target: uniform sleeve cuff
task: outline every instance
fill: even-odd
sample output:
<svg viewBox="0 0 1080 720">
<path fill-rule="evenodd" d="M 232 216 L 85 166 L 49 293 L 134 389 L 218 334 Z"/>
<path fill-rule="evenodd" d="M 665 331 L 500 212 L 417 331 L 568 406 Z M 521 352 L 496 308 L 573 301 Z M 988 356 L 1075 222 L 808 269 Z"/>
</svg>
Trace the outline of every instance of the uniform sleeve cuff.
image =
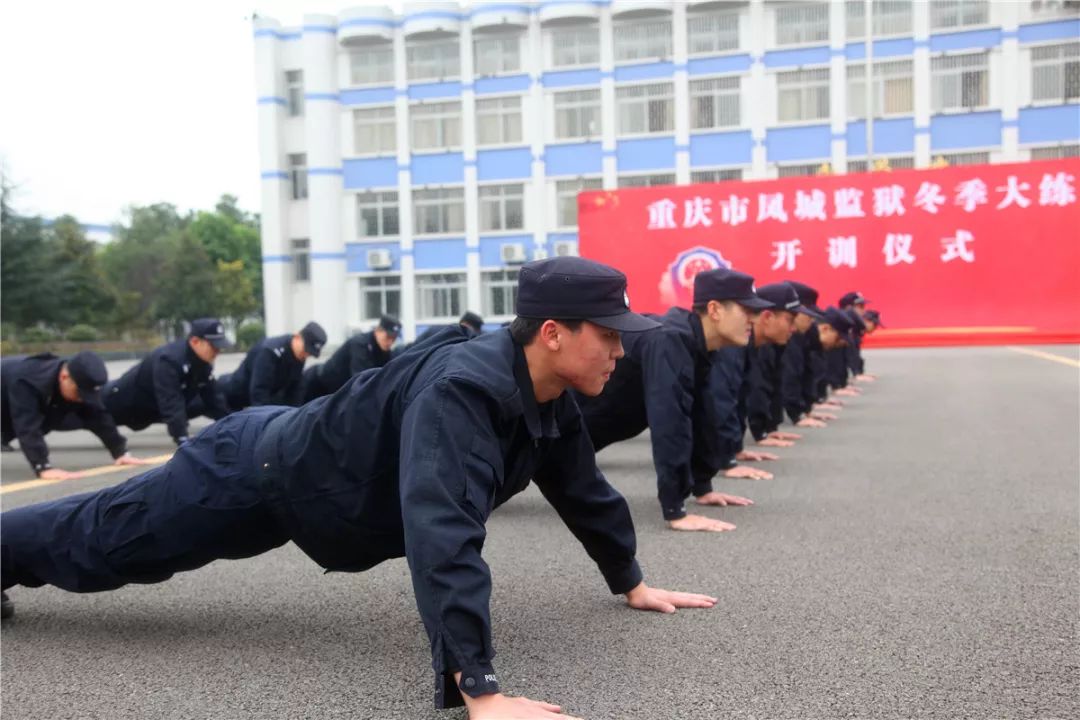
<svg viewBox="0 0 1080 720">
<path fill-rule="evenodd" d="M 435 706 L 438 710 L 464 706 L 463 694 L 473 697 L 500 692 L 498 681 L 493 667 L 489 664 L 479 664 L 461 668 L 461 680 L 456 684 L 453 675 L 454 671 L 446 671 L 436 677 Z"/>
<path fill-rule="evenodd" d="M 643 574 L 635 558 L 630 564 L 615 568 L 600 568 L 612 594 L 624 594 L 642 582 Z"/>
<path fill-rule="evenodd" d="M 692 491 L 695 497 L 700 497 L 714 491 L 713 483 L 711 479 L 700 481 L 694 483 Z"/>
</svg>

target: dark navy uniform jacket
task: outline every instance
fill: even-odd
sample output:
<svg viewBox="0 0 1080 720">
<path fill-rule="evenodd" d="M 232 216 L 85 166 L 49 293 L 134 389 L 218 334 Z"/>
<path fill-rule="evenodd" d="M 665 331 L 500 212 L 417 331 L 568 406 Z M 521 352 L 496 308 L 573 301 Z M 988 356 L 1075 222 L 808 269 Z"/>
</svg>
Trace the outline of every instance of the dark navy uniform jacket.
<svg viewBox="0 0 1080 720">
<path fill-rule="evenodd" d="M 709 378 L 709 386 L 717 412 L 718 419 L 716 427 L 721 444 L 722 468 L 731 468 L 737 464 L 735 456 L 744 449 L 744 440 L 746 429 L 746 422 L 748 385 L 743 381 L 748 371 L 749 355 L 749 347 L 726 347 L 715 352 Z"/>
<path fill-rule="evenodd" d="M 112 418 L 104 409 L 83 403 L 67 402 L 60 393 L 58 375 L 64 360 L 48 353 L 38 355 L 6 357 L 0 363 L 0 398 L 2 402 L 2 433 L 4 442 L 17 438 L 21 449 L 36 474 L 50 468 L 49 451 L 43 435 L 55 429 L 86 428 L 95 434 L 116 459 L 127 452 L 126 438 L 120 435 Z"/>
<path fill-rule="evenodd" d="M 292 334 L 263 339 L 248 352 L 239 368 L 233 374 L 224 376 L 219 380 L 230 408 L 236 410 L 250 406 L 269 405 L 286 405 L 295 406 L 300 404 L 302 391 L 303 361 L 297 359 L 291 348 Z"/>
<path fill-rule="evenodd" d="M 629 333 L 623 336 L 625 353 L 601 395 L 594 398 L 579 396 L 578 400 L 594 446 L 598 450 L 610 444 L 630 438 L 649 428 L 660 503 L 666 521 L 685 517 L 684 499 L 693 491 L 697 496 L 711 491 L 711 478 L 722 465 L 716 461 L 716 412 L 707 386 L 712 354 L 707 350 L 700 318 L 691 311 L 675 307 L 661 317 L 650 316 L 662 323 L 662 328 L 640 333 Z"/>
<path fill-rule="evenodd" d="M 850 332 L 855 342 L 849 343 L 845 350 L 845 357 L 847 368 L 853 376 L 863 374 L 864 372 L 864 362 L 861 353 L 861 341 L 864 333 L 861 328 L 857 327 Z"/>
<path fill-rule="evenodd" d="M 165 422 L 170 435 L 177 443 L 188 437 L 188 404 L 197 397 L 201 398 L 203 411 L 208 417 L 219 419 L 228 413 L 222 402 L 213 373 L 213 366 L 199 358 L 185 339 L 175 341 L 154 349 L 149 355 L 119 378 L 105 386 L 104 397 L 106 408 L 117 423 L 138 430 L 157 422 Z"/>
<path fill-rule="evenodd" d="M 497 691 L 489 609 L 491 574 L 482 557 L 486 521 L 494 509 L 534 482 L 599 567 L 613 594 L 629 591 L 641 581 L 632 520 L 626 502 L 596 468 L 594 452 L 574 398 L 568 393 L 544 405 L 536 402 L 523 350 L 505 329 L 466 342 L 464 333 L 450 329 L 440 339 L 417 346 L 381 368 L 360 373 L 337 392 L 273 419 L 255 449 L 264 488 L 294 542 L 321 566 L 334 570 L 364 570 L 396 556 L 408 558 L 418 608 L 430 639 L 438 708 L 462 705 L 458 689 L 473 696 Z M 459 687 L 452 684 L 454 671 L 463 673 Z"/>
<path fill-rule="evenodd" d="M 825 352 L 826 376 L 827 385 L 835 389 L 846 387 L 848 383 L 849 370 L 847 356 L 847 348 L 835 348 Z"/>
<path fill-rule="evenodd" d="M 755 348 L 752 339 L 747 349 L 747 372 L 745 373 L 747 425 L 754 439 L 759 441 L 778 428 L 779 422 L 776 416 L 780 414 L 782 419 L 781 366 L 779 355 L 782 347 L 767 343 Z"/>
<path fill-rule="evenodd" d="M 798 422 L 802 417 L 810 413 L 815 403 L 822 401 L 826 397 L 820 387 L 824 384 L 825 366 L 824 353 L 816 324 L 803 333 L 794 333 L 781 354 L 782 394 L 782 407 L 793 424 Z M 774 417 L 778 425 L 783 419 Z"/>
<path fill-rule="evenodd" d="M 365 370 L 385 365 L 390 360 L 390 353 L 382 351 L 375 339 L 373 330 L 350 337 L 336 350 L 326 362 L 313 368 L 309 372 L 314 374 L 319 384 L 322 394 L 329 394 L 335 392 L 353 376 Z"/>
</svg>

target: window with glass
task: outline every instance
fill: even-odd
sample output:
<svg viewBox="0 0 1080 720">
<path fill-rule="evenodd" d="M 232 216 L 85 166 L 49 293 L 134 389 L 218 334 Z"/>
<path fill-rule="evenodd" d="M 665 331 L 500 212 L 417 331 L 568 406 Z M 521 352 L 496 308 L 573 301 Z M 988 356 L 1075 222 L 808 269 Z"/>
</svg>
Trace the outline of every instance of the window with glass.
<svg viewBox="0 0 1080 720">
<path fill-rule="evenodd" d="M 890 35 L 907 35 L 912 33 L 913 23 L 913 4 L 911 0 L 875 0 L 872 4 L 872 33 L 875 38 Z M 848 39 L 860 39 L 865 37 L 865 0 L 846 0 L 846 34 Z"/>
<path fill-rule="evenodd" d="M 555 119 L 555 138 L 560 139 L 585 138 L 596 137 L 601 134 L 601 122 L 600 89 L 554 92 L 553 100 Z"/>
<path fill-rule="evenodd" d="M 695 170 L 691 172 L 691 184 L 713 183 L 736 180 L 742 180 L 744 171 L 740 168 L 729 168 L 727 169 Z"/>
<path fill-rule="evenodd" d="M 902 169 L 913 169 L 915 166 L 914 156 L 891 156 L 875 158 L 875 164 L 883 160 L 887 160 L 889 169 L 897 170 Z M 868 166 L 866 159 L 848 159 L 847 164 L 847 173 L 867 172 Z"/>
<path fill-rule="evenodd" d="M 689 88 L 692 129 L 707 129 L 737 126 L 741 124 L 740 103 L 740 76 L 714 78 L 690 81 Z"/>
<path fill-rule="evenodd" d="M 446 102 L 413 104 L 410 108 L 411 134 L 411 142 L 414 149 L 439 149 L 461 147 L 461 101 Z"/>
<path fill-rule="evenodd" d="M 688 41 L 688 53 L 692 55 L 701 54 L 713 54 L 735 50 L 739 49 L 739 17 L 737 12 L 714 12 L 702 14 L 690 14 L 687 19 Z"/>
<path fill-rule="evenodd" d="M 464 197 L 462 188 L 436 188 L 434 189 L 418 189 L 413 191 L 414 233 L 421 234 L 457 233 L 464 231 Z"/>
<path fill-rule="evenodd" d="M 308 175 L 306 163 L 306 153 L 288 154 L 289 176 L 292 199 L 297 200 L 306 199 L 308 196 Z"/>
<path fill-rule="evenodd" d="M 474 34 L 474 52 L 475 74 L 480 75 L 494 75 L 517 72 L 521 71 L 521 34 L 501 32 L 488 34 Z"/>
<path fill-rule="evenodd" d="M 618 120 L 618 130 L 620 134 L 666 133 L 674 131 L 674 83 L 655 83 L 657 84 L 627 86 L 616 88 L 616 109 Z"/>
<path fill-rule="evenodd" d="M 990 4 L 988 0 L 930 0 L 930 25 L 932 30 L 946 30 L 964 27 L 984 25 L 989 23 L 989 16 Z"/>
<path fill-rule="evenodd" d="M 935 158 L 940 157 L 950 166 L 956 166 L 980 164 L 988 164 L 990 161 L 990 152 L 964 152 L 962 153 L 954 153 L 935 155 Z"/>
<path fill-rule="evenodd" d="M 672 24 L 670 20 L 649 19 L 638 21 L 617 23 L 613 29 L 614 47 L 614 57 L 617 63 L 639 60 L 654 60 L 670 57 L 672 53 Z"/>
<path fill-rule="evenodd" d="M 476 99 L 477 144 L 481 146 L 522 143 L 522 98 L 519 96 Z"/>
<path fill-rule="evenodd" d="M 818 175 L 823 164 L 828 161 L 823 161 L 816 163 L 793 165 L 782 165 L 777 168 L 779 178 L 792 177 L 808 177 Z"/>
<path fill-rule="evenodd" d="M 376 320 L 383 315 L 401 317 L 401 280 L 399 275 L 391 275 L 366 276 L 359 278 L 361 289 L 361 315 L 364 320 Z"/>
<path fill-rule="evenodd" d="M 400 232 L 399 219 L 399 200 L 397 191 L 384 191 L 378 192 L 371 191 L 360 193 L 357 198 L 358 238 L 363 239 L 390 237 L 398 236 Z"/>
<path fill-rule="evenodd" d="M 811 70 L 802 70 L 778 73 L 776 77 L 778 96 L 778 113 L 780 122 L 793 122 L 828 119 L 830 115 L 829 69 L 823 68 Z"/>
<path fill-rule="evenodd" d="M 442 39 L 426 41 L 409 41 L 406 48 L 407 79 L 411 80 L 439 80 L 460 77 L 460 64 L 459 43 L 456 37 L 449 39 Z"/>
<path fill-rule="evenodd" d="M 293 272 L 293 278 L 294 282 L 308 282 L 310 279 L 310 242 L 307 238 L 291 240 L 291 253 Z"/>
<path fill-rule="evenodd" d="M 395 109 L 392 105 L 385 107 L 361 108 L 353 110 L 354 130 L 354 149 L 356 154 L 360 155 L 371 154 L 392 153 L 396 151 L 396 130 Z"/>
<path fill-rule="evenodd" d="M 952 110 L 971 110 L 989 106 L 989 91 L 988 52 L 937 57 L 931 59 L 931 105 L 933 113 Z"/>
<path fill-rule="evenodd" d="M 578 217 L 578 196 L 580 192 L 603 189 L 602 178 L 576 178 L 556 181 L 556 211 L 558 226 L 564 228 L 577 226 Z"/>
<path fill-rule="evenodd" d="M 484 271 L 481 277 L 483 292 L 482 304 L 484 317 L 498 316 L 514 316 L 518 289 L 518 269 L 507 269 L 493 271 Z"/>
<path fill-rule="evenodd" d="M 872 99 L 874 117 L 885 117 L 913 113 L 913 62 L 908 60 L 873 63 L 873 94 Z M 849 118 L 864 118 L 866 114 L 866 100 L 865 63 L 847 65 L 847 97 Z"/>
<path fill-rule="evenodd" d="M 670 185 L 674 185 L 676 181 L 676 177 L 674 173 L 664 173 L 662 174 L 634 175 L 622 175 L 617 178 L 617 184 L 619 188 L 628 188 L 651 187 Z"/>
<path fill-rule="evenodd" d="M 291 70 L 285 72 L 285 76 L 287 107 L 289 117 L 297 117 L 303 115 L 304 111 L 304 95 L 303 70 Z"/>
<path fill-rule="evenodd" d="M 1080 99 L 1080 42 L 1068 43 L 1035 47 L 1031 49 L 1032 76 L 1032 101 L 1059 103 L 1072 102 Z"/>
<path fill-rule="evenodd" d="M 1030 0 L 1028 4 L 1032 19 L 1036 21 L 1042 21 L 1064 17 L 1069 18 L 1080 18 L 1080 1 L 1076 0 Z"/>
<path fill-rule="evenodd" d="M 588 65 L 598 65 L 600 56 L 599 47 L 599 30 L 597 25 L 591 24 L 586 26 L 574 27 L 561 27 L 550 32 L 548 36 L 550 40 L 552 55 L 552 67 L 558 67 Z"/>
<path fill-rule="evenodd" d="M 1031 160 L 1049 160 L 1080 157 L 1080 144 L 1075 144 L 1067 145 L 1063 144 L 1049 147 L 1032 148 L 1030 152 Z"/>
<path fill-rule="evenodd" d="M 393 84 L 394 79 L 393 44 L 380 44 L 350 49 L 349 53 L 351 85 Z"/>
<path fill-rule="evenodd" d="M 807 2 L 795 5 L 775 7 L 776 45 L 781 46 L 829 42 L 829 7 L 827 2 Z"/>
<path fill-rule="evenodd" d="M 524 225 L 524 184 L 518 184 L 483 186 L 479 187 L 479 223 L 481 231 L 497 231 L 522 229 Z"/>
<path fill-rule="evenodd" d="M 443 318 L 456 320 L 464 313 L 467 290 L 466 273 L 433 273 L 431 274 L 417 274 L 415 279 L 416 285 L 416 300 L 419 317 L 434 320 Z"/>
</svg>

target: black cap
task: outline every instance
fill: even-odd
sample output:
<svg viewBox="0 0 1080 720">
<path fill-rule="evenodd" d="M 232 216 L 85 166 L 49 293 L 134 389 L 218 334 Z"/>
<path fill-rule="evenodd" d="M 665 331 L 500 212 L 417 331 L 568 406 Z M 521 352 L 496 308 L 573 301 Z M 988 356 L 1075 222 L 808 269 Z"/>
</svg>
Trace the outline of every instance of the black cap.
<svg viewBox="0 0 1080 720">
<path fill-rule="evenodd" d="M 637 332 L 657 328 L 659 324 L 631 311 L 625 275 L 611 267 L 581 257 L 561 256 L 525 263 L 519 272 L 516 314 L 523 318 L 565 320 L 585 320 L 604 327 L 622 332 Z"/>
<path fill-rule="evenodd" d="M 767 309 L 771 309 L 775 311 L 785 311 L 796 313 L 808 311 L 801 304 L 795 288 L 786 282 L 767 284 L 757 289 L 758 296 L 768 303 Z"/>
<path fill-rule="evenodd" d="M 401 333 L 402 325 L 398 319 L 389 315 L 382 315 L 377 326 L 382 329 L 388 334 L 396 338 Z"/>
<path fill-rule="evenodd" d="M 81 401 L 86 404 L 98 407 L 103 407 L 101 391 L 108 379 L 107 369 L 102 359 L 96 354 L 90 351 L 81 351 L 67 361 L 67 368 L 68 372 L 78 387 Z"/>
<path fill-rule="evenodd" d="M 853 339 L 851 333 L 853 326 L 849 316 L 845 312 L 830 306 L 823 312 L 824 322 L 833 327 L 839 333 L 842 338 L 850 343 Z"/>
<path fill-rule="evenodd" d="M 753 279 L 750 275 L 725 268 L 718 268 L 698 273 L 694 278 L 693 304 L 697 306 L 704 305 L 711 301 L 731 300 L 747 308 L 758 310 L 771 307 L 770 303 L 758 297 L 753 284 Z"/>
<path fill-rule="evenodd" d="M 482 333 L 484 323 L 483 318 L 474 312 L 468 311 L 463 315 L 459 321 L 459 324 L 465 325 L 474 330 L 478 333 Z"/>
<path fill-rule="evenodd" d="M 212 345 L 219 350 L 228 346 L 228 341 L 222 324 L 218 318 L 200 318 L 191 322 L 190 336 L 205 339 Z"/>
<path fill-rule="evenodd" d="M 853 329 L 858 331 L 860 333 L 866 329 L 866 324 L 862 317 L 852 309 L 843 310 L 848 316 L 852 323 Z"/>
<path fill-rule="evenodd" d="M 876 326 L 884 328 L 885 327 L 881 320 L 880 312 L 877 310 L 869 310 L 865 312 L 864 319 L 872 321 Z"/>
<path fill-rule="evenodd" d="M 803 307 L 813 312 L 808 314 L 816 314 L 820 320 L 823 312 L 817 305 L 819 294 L 817 290 L 801 282 L 788 280 L 788 283 L 794 288 Z"/>
<path fill-rule="evenodd" d="M 867 303 L 867 301 L 861 293 L 857 291 L 853 291 L 845 294 L 841 297 L 838 303 L 841 309 L 845 309 L 853 305 L 863 305 Z"/>
<path fill-rule="evenodd" d="M 312 321 L 307 324 L 300 330 L 300 334 L 303 338 L 305 351 L 310 355 L 314 357 L 319 357 L 321 351 L 327 340 L 327 335 L 324 329 L 316 322 Z"/>
</svg>

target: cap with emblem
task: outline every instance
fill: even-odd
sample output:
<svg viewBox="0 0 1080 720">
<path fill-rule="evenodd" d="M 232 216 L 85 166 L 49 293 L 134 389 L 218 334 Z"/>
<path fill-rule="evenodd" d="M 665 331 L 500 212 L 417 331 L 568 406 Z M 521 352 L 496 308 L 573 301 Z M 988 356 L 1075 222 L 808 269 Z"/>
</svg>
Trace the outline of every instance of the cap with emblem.
<svg viewBox="0 0 1080 720">
<path fill-rule="evenodd" d="M 381 315 L 379 322 L 378 327 L 385 331 L 387 334 L 396 338 L 401 332 L 402 326 L 399 320 L 395 317 L 388 315 Z"/>
<path fill-rule="evenodd" d="M 479 334 L 483 332 L 483 326 L 484 322 L 482 317 L 473 312 L 469 311 L 464 314 L 459 321 L 459 324 L 467 326 Z"/>
<path fill-rule="evenodd" d="M 107 369 L 101 358 L 96 354 L 90 351 L 81 351 L 67 361 L 67 371 L 78 387 L 81 402 L 98 407 L 103 407 L 101 391 L 108 379 Z"/>
<path fill-rule="evenodd" d="M 803 307 L 813 312 L 808 314 L 816 313 L 818 317 L 824 313 L 817 305 L 819 297 L 818 291 L 810 286 L 800 282 L 788 280 L 788 284 L 794 288 Z"/>
<path fill-rule="evenodd" d="M 869 320 L 874 323 L 878 327 L 885 328 L 886 326 L 882 323 L 881 319 L 880 312 L 876 310 L 867 310 L 864 316 L 864 319 Z"/>
<path fill-rule="evenodd" d="M 519 272 L 516 314 L 523 318 L 565 320 L 586 320 L 597 325 L 622 332 L 639 332 L 659 327 L 659 323 L 631 311 L 625 275 L 614 268 L 581 257 L 555 257 L 526 263 Z"/>
<path fill-rule="evenodd" d="M 818 320 L 823 319 L 820 314 L 802 305 L 796 290 L 790 283 L 780 282 L 762 286 L 757 289 L 758 296 L 764 300 L 768 301 L 770 305 L 769 309 L 776 311 L 786 311 L 794 313 L 804 313 Z"/>
<path fill-rule="evenodd" d="M 845 294 L 841 297 L 838 303 L 840 309 L 845 309 L 854 305 L 864 305 L 868 302 L 860 292 L 856 291 L 852 291 Z"/>
<path fill-rule="evenodd" d="M 300 334 L 304 342 L 305 351 L 310 355 L 314 357 L 319 357 L 321 351 L 327 340 L 327 335 L 324 329 L 316 322 L 312 321 L 307 324 L 301 329 Z"/>
<path fill-rule="evenodd" d="M 693 305 L 698 306 L 706 305 L 710 301 L 724 301 L 729 300 L 750 309 L 757 310 L 768 308 L 771 304 L 756 295 L 752 276 L 725 268 L 717 268 L 698 273 L 694 278 Z"/>
<path fill-rule="evenodd" d="M 216 348 L 220 350 L 228 346 L 228 340 L 225 334 L 222 323 L 216 318 L 200 318 L 191 322 L 190 336 L 201 338 L 207 341 Z"/>
<path fill-rule="evenodd" d="M 851 334 L 853 327 L 852 321 L 845 312 L 834 307 L 828 307 L 823 314 L 825 323 L 833 327 L 840 335 L 845 340 L 849 342 L 853 341 Z"/>
</svg>

